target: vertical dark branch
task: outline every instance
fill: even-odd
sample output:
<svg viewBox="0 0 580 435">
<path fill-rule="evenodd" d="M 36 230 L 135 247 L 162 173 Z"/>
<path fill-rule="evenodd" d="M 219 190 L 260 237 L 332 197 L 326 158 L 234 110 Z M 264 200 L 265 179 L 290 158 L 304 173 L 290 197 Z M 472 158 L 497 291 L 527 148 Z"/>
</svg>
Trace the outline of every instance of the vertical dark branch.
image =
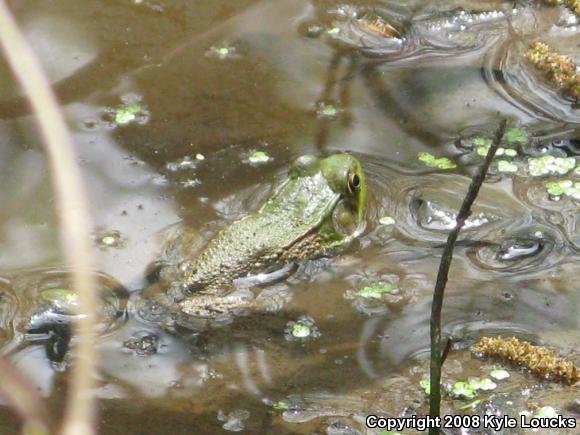
<svg viewBox="0 0 580 435">
<path fill-rule="evenodd" d="M 430 324 L 431 346 L 430 375 L 430 417 L 436 417 L 440 415 L 440 405 L 441 393 L 440 389 L 441 379 L 442 358 L 441 335 L 441 315 L 445 289 L 448 279 L 448 275 L 453 256 L 453 252 L 459 233 L 470 214 L 472 205 L 477 197 L 491 163 L 495 155 L 506 129 L 506 121 L 504 120 L 497 131 L 493 143 L 490 147 L 483 164 L 474 176 L 457 216 L 455 228 L 450 232 L 442 255 L 435 286 L 433 298 Z M 436 427 L 429 430 L 429 435 L 434 435 L 440 433 Z"/>
</svg>

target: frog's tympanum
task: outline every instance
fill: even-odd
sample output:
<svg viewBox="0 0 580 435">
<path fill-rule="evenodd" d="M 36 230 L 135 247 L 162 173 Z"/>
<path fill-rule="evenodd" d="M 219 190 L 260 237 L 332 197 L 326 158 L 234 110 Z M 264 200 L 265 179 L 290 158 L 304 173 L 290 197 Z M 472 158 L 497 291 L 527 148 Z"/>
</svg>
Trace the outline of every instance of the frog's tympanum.
<svg viewBox="0 0 580 435">
<path fill-rule="evenodd" d="M 214 236 L 195 258 L 188 258 L 187 240 L 181 234 L 173 240 L 166 251 L 173 253 L 167 256 L 178 259 L 171 264 L 165 264 L 159 272 L 159 282 L 164 294 L 155 298 L 158 304 L 172 307 L 181 314 L 202 317 L 216 317 L 242 305 L 252 304 L 248 300 L 229 297 L 236 279 L 267 272 L 285 265 L 333 253 L 349 243 L 363 231 L 365 221 L 366 185 L 364 173 L 358 160 L 347 154 L 338 154 L 322 159 L 307 155 L 298 158 L 293 164 L 287 177 L 256 212 L 232 223 Z"/>
</svg>

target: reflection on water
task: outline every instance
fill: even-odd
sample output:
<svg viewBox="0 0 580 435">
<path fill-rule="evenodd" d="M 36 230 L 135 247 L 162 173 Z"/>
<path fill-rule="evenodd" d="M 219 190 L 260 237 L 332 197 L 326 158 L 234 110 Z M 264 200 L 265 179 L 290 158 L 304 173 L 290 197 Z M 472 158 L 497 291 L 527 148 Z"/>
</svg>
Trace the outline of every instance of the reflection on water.
<svg viewBox="0 0 580 435">
<path fill-rule="evenodd" d="M 530 175 L 529 158 L 548 156 L 578 158 L 578 105 L 543 78 L 523 57 L 528 45 L 539 39 L 578 60 L 578 20 L 566 9 L 517 2 L 465 0 L 343 3 L 328 1 L 153 2 L 85 2 L 81 8 L 69 1 L 23 6 L 16 11 L 50 73 L 75 139 L 92 205 L 97 269 L 110 310 L 104 313 L 98 394 L 104 433 L 127 433 L 138 427 L 150 433 L 214 433 L 243 430 L 255 433 L 365 433 L 363 417 L 372 411 L 401 415 L 425 412 L 425 397 L 417 383 L 427 372 L 430 301 L 440 253 L 478 158 L 477 143 L 492 134 L 499 119 L 507 116 L 511 125 L 525 128 L 531 138 L 512 147 L 508 173 L 495 165 L 456 248 L 446 302 L 443 333 L 453 342 L 445 373 L 453 379 L 481 376 L 492 365 L 472 358 L 466 347 L 483 334 L 509 334 L 552 345 L 578 358 L 579 301 L 575 280 L 579 273 L 580 223 L 577 199 L 563 195 L 557 200 L 546 191 L 546 182 L 568 178 L 577 183 L 579 173 Z M 200 244 L 223 226 L 255 209 L 286 174 L 289 163 L 299 154 L 320 154 L 348 150 L 360 157 L 370 185 L 366 233 L 339 256 L 307 262 L 277 285 L 258 283 L 263 309 L 203 330 L 170 333 L 134 314 L 139 291 L 146 285 L 146 267 L 156 258 L 172 224 L 181 221 L 195 229 Z M 0 220 L 0 341 L 3 350 L 55 405 L 63 402 L 63 384 L 75 342 L 67 329 L 75 296 L 67 293 L 47 167 L 27 104 L 0 68 L 0 181 L 2 185 Z M 459 166 L 448 174 L 425 167 L 416 159 L 419 151 L 450 158 Z M 518 372 L 516 381 L 552 399 L 556 390 Z M 361 290 L 375 283 L 393 287 L 384 294 L 361 296 Z M 243 163 L 256 150 L 271 157 L 259 165 Z M 502 393 L 514 403 L 518 387 L 508 383 Z M 0 423 L 15 427 L 9 410 L 1 410 Z M 378 223 L 383 216 L 394 219 L 392 226 Z M 561 412 L 567 406 L 562 393 Z"/>
</svg>

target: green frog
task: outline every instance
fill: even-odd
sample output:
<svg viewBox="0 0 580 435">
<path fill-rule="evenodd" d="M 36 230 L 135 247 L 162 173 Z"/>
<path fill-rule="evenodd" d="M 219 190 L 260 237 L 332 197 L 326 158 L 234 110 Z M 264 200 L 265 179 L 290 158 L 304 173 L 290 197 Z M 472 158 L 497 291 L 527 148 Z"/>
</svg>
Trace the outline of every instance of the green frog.
<svg viewBox="0 0 580 435">
<path fill-rule="evenodd" d="M 157 294 L 152 296 L 144 295 L 147 307 L 145 316 L 170 310 L 172 315 L 211 318 L 223 316 L 242 307 L 250 309 L 255 300 L 251 297 L 233 296 L 236 280 L 281 268 L 286 265 L 334 253 L 347 245 L 363 231 L 365 225 L 366 187 L 365 175 L 358 160 L 349 154 L 337 154 L 324 158 L 317 158 L 309 155 L 301 156 L 294 161 L 285 180 L 277 187 L 256 212 L 234 222 L 216 234 L 194 259 L 187 232 L 181 232 L 169 242 L 158 272 Z"/>
</svg>

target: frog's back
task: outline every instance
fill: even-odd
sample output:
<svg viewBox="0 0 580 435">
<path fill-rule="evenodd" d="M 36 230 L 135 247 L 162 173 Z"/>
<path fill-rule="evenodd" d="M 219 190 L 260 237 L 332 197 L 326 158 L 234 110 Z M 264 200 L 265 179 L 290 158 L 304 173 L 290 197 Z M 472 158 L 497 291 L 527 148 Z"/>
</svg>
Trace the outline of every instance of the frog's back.
<svg viewBox="0 0 580 435">
<path fill-rule="evenodd" d="M 215 287 L 227 285 L 234 279 L 267 267 L 292 261 L 294 256 L 310 257 L 319 250 L 315 238 L 306 237 L 324 218 L 335 205 L 339 196 L 327 185 L 321 182 L 322 174 L 318 173 L 299 183 L 287 182 L 282 185 L 276 194 L 269 199 L 257 213 L 243 218 L 224 229 L 211 240 L 201 254 L 192 264 L 185 282 L 191 291 L 209 290 L 215 292 Z M 292 249 L 293 245 L 301 250 Z"/>
</svg>

